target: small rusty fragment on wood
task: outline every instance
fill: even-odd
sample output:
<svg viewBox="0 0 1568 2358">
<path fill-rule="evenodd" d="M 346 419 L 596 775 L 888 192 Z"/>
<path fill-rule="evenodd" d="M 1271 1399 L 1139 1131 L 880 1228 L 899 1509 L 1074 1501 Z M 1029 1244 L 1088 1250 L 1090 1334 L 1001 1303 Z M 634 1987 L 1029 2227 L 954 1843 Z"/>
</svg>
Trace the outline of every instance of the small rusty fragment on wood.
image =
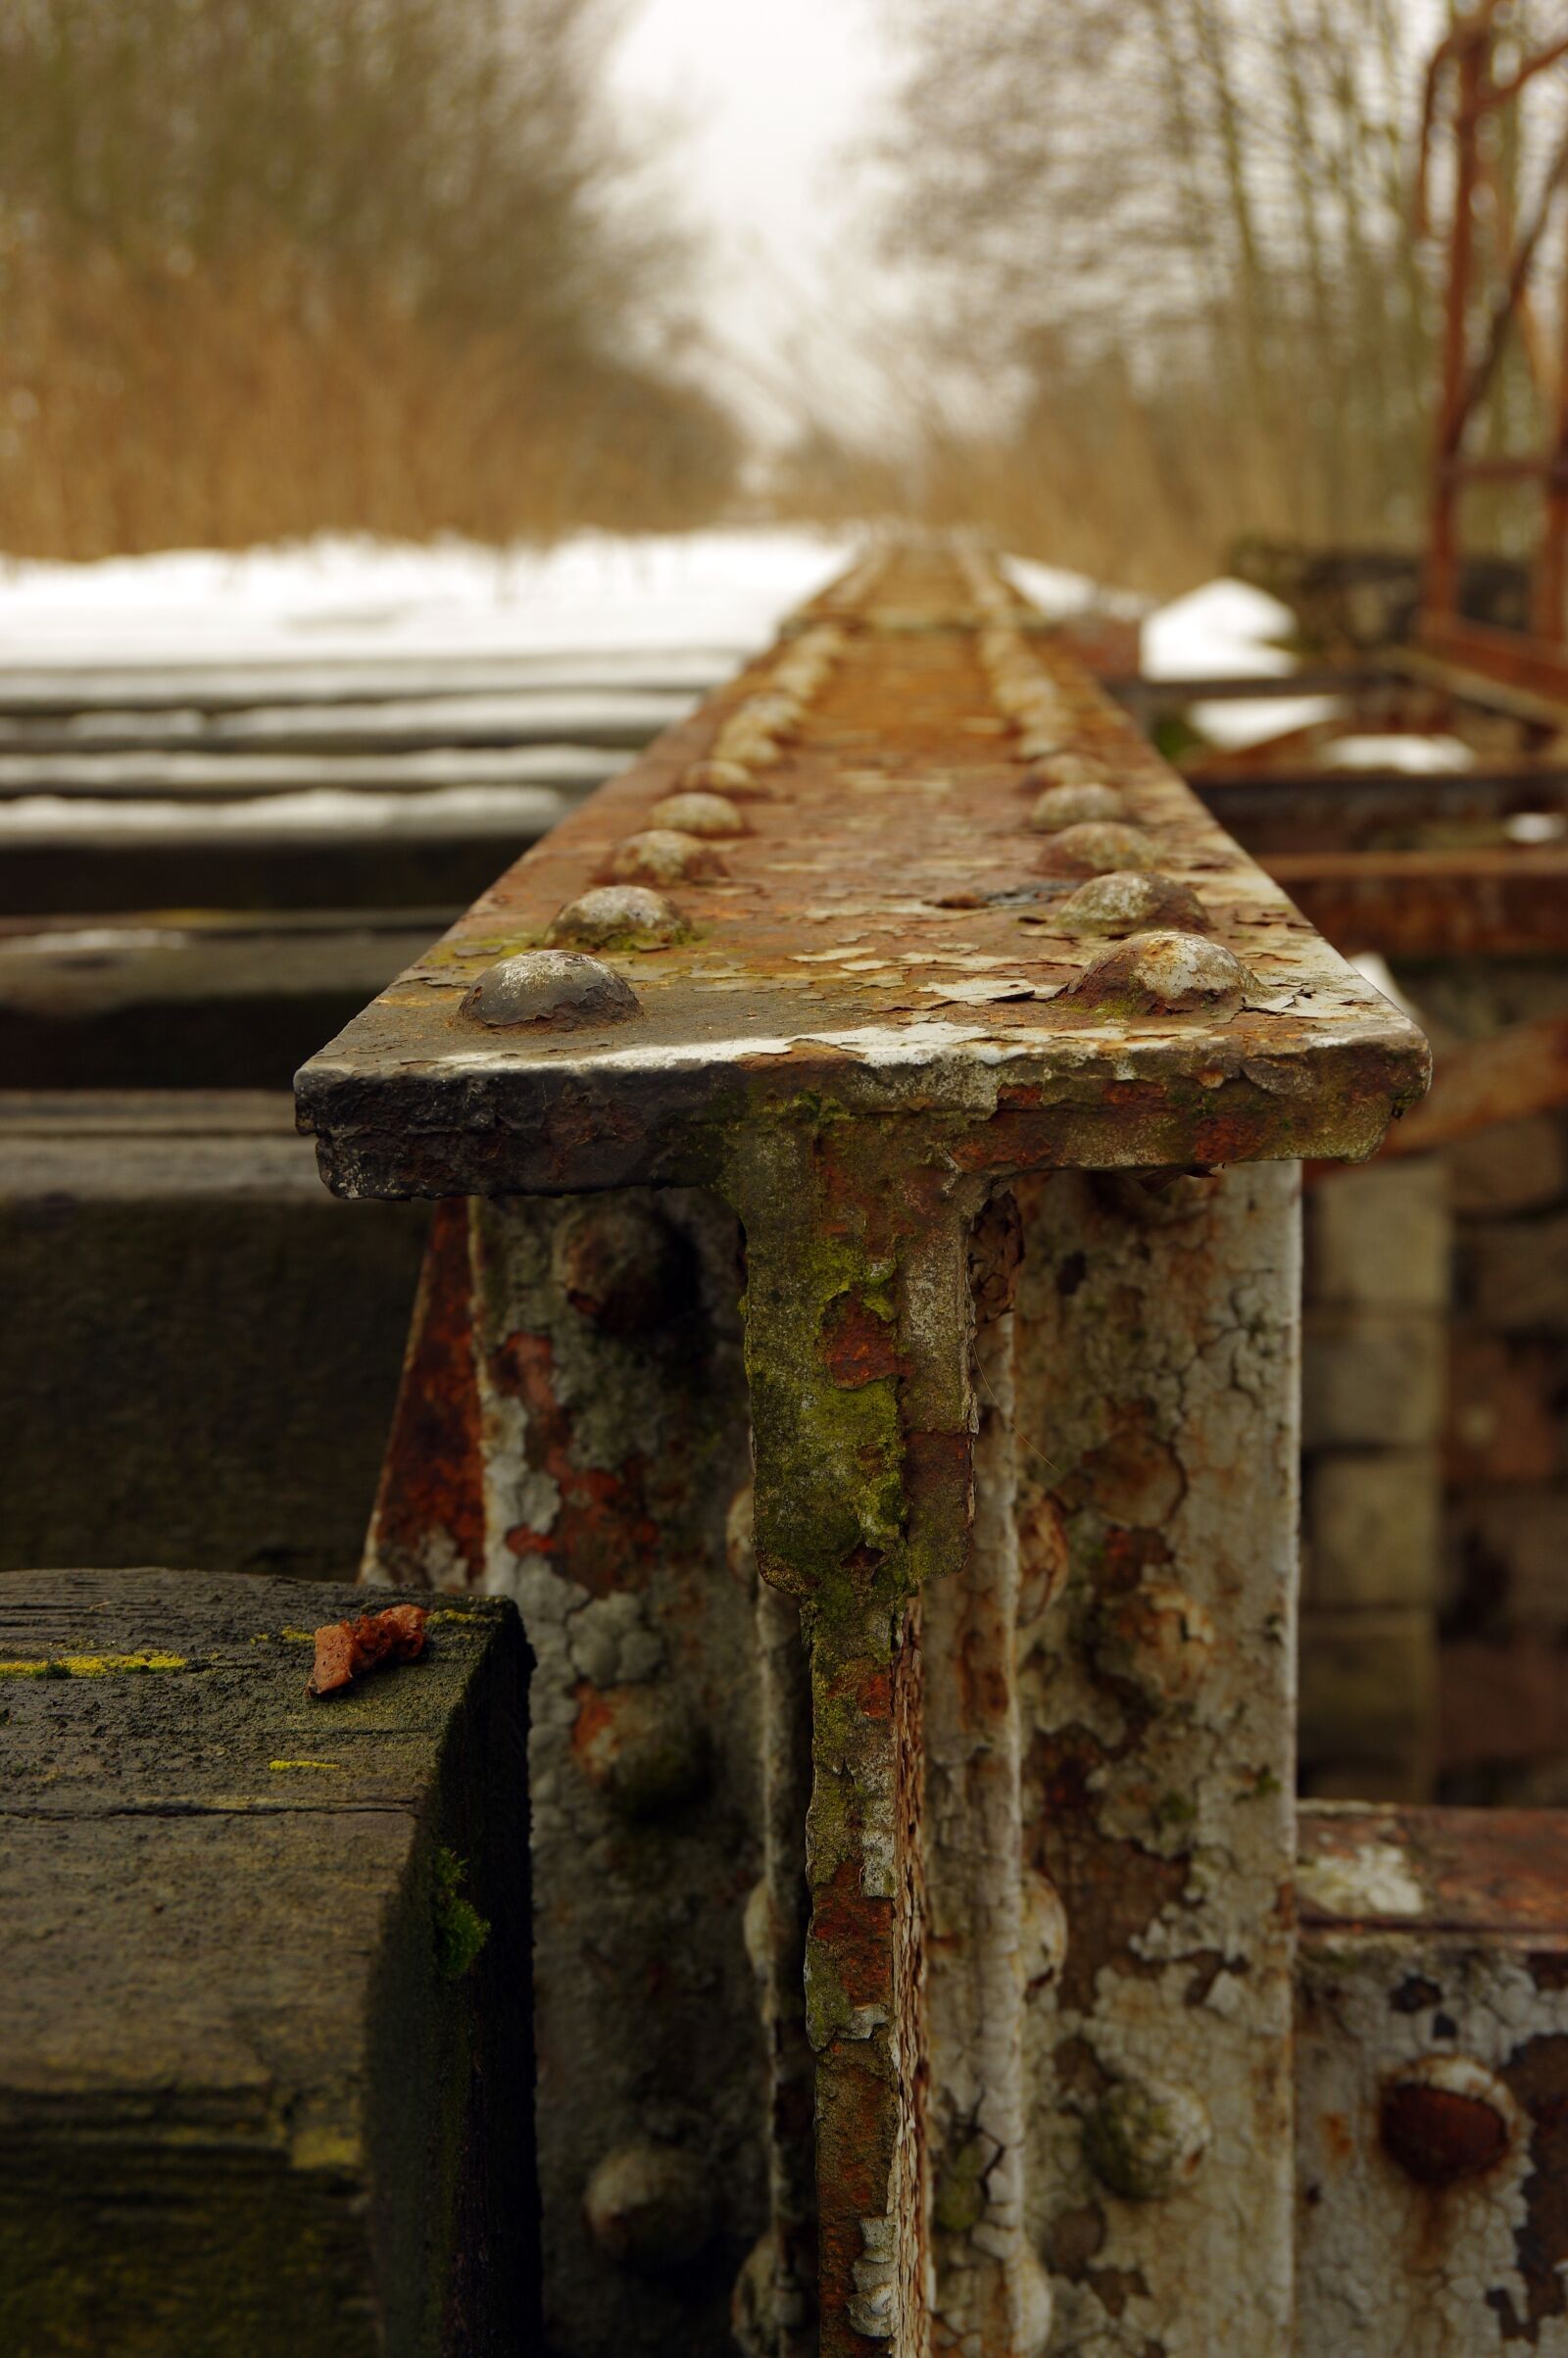
<svg viewBox="0 0 1568 2358">
<path fill-rule="evenodd" d="M 307 1692 L 318 1697 L 347 1688 L 353 1681 L 387 1663 L 414 1659 L 423 1652 L 428 1612 L 420 1605 L 403 1604 L 318 1628 L 315 1633 L 315 1658 Z"/>
</svg>

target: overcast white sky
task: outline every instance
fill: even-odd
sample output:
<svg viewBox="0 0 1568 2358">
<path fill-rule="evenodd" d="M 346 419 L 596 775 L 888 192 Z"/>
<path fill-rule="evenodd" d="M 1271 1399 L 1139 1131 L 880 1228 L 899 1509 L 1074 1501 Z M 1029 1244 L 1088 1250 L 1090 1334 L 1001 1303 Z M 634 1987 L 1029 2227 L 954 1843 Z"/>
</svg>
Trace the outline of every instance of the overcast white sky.
<svg viewBox="0 0 1568 2358">
<path fill-rule="evenodd" d="M 716 248 L 709 279 L 709 312 L 718 331 L 761 376 L 778 366 L 782 344 L 810 324 L 814 307 L 835 301 L 858 273 L 855 234 L 866 192 L 858 199 L 837 163 L 847 145 L 868 134 L 894 71 L 893 51 L 884 31 L 886 0 L 638 0 L 615 58 L 619 94 L 639 112 L 673 113 L 680 126 L 672 162 L 692 221 L 715 234 Z"/>
</svg>

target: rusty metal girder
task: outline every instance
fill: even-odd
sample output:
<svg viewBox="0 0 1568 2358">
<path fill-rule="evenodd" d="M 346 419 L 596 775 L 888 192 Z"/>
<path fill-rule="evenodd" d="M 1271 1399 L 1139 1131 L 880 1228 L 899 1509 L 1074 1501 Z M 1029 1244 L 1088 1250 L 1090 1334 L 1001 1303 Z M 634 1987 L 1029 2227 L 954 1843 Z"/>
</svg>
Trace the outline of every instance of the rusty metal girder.
<svg viewBox="0 0 1568 2358">
<path fill-rule="evenodd" d="M 1316 1804 L 1302 1809 L 1300 1835 L 1301 1943 L 1297 2026 L 1298 2358 L 1382 2358 L 1404 2349 L 1428 2358 L 1477 2358 L 1517 2348 L 1555 2358 L 1568 2350 L 1568 2216 L 1562 2197 L 1568 2171 L 1568 1816 L 1561 1812 L 1403 1809 Z"/>
<path fill-rule="evenodd" d="M 1034 2358 L 1048 2346 L 1054 2277 L 1063 2350 L 1208 2349 L 1283 2358 L 1291 2295 L 1281 2070 L 1287 2012 L 1297 1187 L 1291 1171 L 1183 1180 L 1217 1163 L 1369 1153 L 1427 1073 L 1420 1036 L 1309 931 L 986 564 L 935 546 L 876 552 L 747 672 L 558 830 L 299 1077 L 300 1111 L 340 1193 L 489 1197 L 468 1213 L 469 1343 L 432 1282 L 409 1369 L 457 1365 L 472 1410 L 438 1428 L 402 1416 L 369 1566 L 516 1596 L 538 1651 L 533 1746 L 547 2308 L 562 2352 L 720 2347 L 703 2257 L 742 2252 L 736 2320 L 754 2353 Z M 743 1925 L 761 2002 L 751 2080 L 738 2057 L 730 1978 Z M 744 1385 L 721 1296 L 739 1225 L 744 1253 Z M 705 2022 L 687 1949 L 713 1969 Z M 631 2295 L 594 2249 L 646 2274 Z M 413 1467 L 425 1430 L 446 1468 Z M 1189 2240 L 1158 2224 L 1180 2195 Z"/>
</svg>

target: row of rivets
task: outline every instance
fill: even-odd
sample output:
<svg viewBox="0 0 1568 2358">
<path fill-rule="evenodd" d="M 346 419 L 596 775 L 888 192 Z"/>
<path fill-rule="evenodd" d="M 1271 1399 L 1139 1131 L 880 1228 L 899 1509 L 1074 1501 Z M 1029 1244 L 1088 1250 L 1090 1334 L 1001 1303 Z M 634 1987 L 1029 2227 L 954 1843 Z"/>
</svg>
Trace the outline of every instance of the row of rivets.
<svg viewBox="0 0 1568 2358">
<path fill-rule="evenodd" d="M 727 872 L 718 845 L 752 832 L 739 802 L 770 798 L 771 790 L 759 773 L 779 761 L 783 744 L 798 733 L 808 704 L 818 693 L 844 646 L 844 634 L 830 623 L 809 628 L 786 644 L 760 690 L 738 705 L 721 724 L 709 757 L 689 767 L 678 790 L 662 798 L 648 813 L 648 823 L 619 842 L 608 862 L 610 881 L 567 904 L 550 923 L 544 950 L 520 953 L 492 965 L 463 999 L 462 1012 L 494 1028 L 527 1025 L 558 1030 L 604 1026 L 641 1012 L 631 986 L 590 952 L 658 950 L 682 941 L 690 928 L 662 888 L 721 879 Z"/>
<path fill-rule="evenodd" d="M 570 1307 L 604 1334 L 622 1340 L 659 1331 L 677 1310 L 691 1284 L 682 1238 L 661 1213 L 638 1200 L 595 1199 L 572 1207 L 556 1227 L 551 1248 L 552 1275 Z M 578 1768 L 617 1817 L 635 1826 L 669 1817 L 700 1795 L 710 1775 L 710 1753 L 706 1729 L 668 1679 L 601 1687 L 574 1731 L 571 1748 Z M 644 2136 L 614 2147 L 597 2164 L 584 2190 L 583 2207 L 590 2233 L 607 2255 L 633 2271 L 656 2276 L 691 2263 L 710 2241 L 718 2224 L 719 2201 L 711 2171 L 702 2159 L 679 2145 Z M 582 899 L 600 900 L 614 887 Z"/>
<path fill-rule="evenodd" d="M 1087 880 L 1051 910 L 1053 926 L 1075 935 L 1106 937 L 1115 946 L 1096 956 L 1071 991 L 1121 1014 L 1200 1011 L 1222 1018 L 1241 1008 L 1250 977 L 1227 948 L 1204 937 L 1209 920 L 1196 892 L 1159 869 L 1157 848 L 1144 828 L 1131 821 L 1124 796 L 1073 743 L 1092 709 L 1088 692 L 1065 687 L 1049 677 L 1017 629 L 1004 619 L 1004 601 L 982 601 L 996 617 L 977 637 L 977 651 L 996 702 L 1016 730 L 1016 753 L 1028 764 L 1021 783 L 1033 796 L 1026 824 L 1048 840 L 1042 863 L 1045 874 Z"/>
</svg>

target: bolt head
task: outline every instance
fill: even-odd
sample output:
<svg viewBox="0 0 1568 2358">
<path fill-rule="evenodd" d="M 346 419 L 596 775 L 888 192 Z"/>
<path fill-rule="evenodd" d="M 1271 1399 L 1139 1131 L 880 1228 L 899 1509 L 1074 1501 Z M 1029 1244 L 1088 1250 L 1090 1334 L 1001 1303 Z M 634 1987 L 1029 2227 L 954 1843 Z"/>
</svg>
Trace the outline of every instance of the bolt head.
<svg viewBox="0 0 1568 2358">
<path fill-rule="evenodd" d="M 463 998 L 462 1012 L 493 1028 L 528 1026 L 558 1030 L 592 1028 L 626 1019 L 640 1011 L 638 999 L 623 978 L 592 957 L 555 948 L 515 955 L 492 965 Z"/>
<path fill-rule="evenodd" d="M 1148 835 L 1136 826 L 1108 819 L 1070 824 L 1053 836 L 1043 865 L 1047 873 L 1089 876 L 1118 871 L 1141 871 L 1154 866 L 1155 849 Z"/>
<path fill-rule="evenodd" d="M 787 738 L 795 732 L 803 716 L 801 700 L 786 689 L 775 692 L 765 692 L 753 699 L 742 710 L 769 734 L 776 738 Z"/>
<path fill-rule="evenodd" d="M 1201 903 L 1190 888 L 1162 874 L 1114 871 L 1089 879 L 1051 910 L 1052 926 L 1075 936 L 1121 938 L 1140 932 L 1158 929 L 1202 932 L 1208 923 Z"/>
<path fill-rule="evenodd" d="M 1174 1583 L 1148 1581 L 1126 1596 L 1107 1598 L 1098 1614 L 1093 1654 L 1100 1671 L 1129 1683 L 1148 1702 L 1159 1708 L 1189 1699 L 1201 1687 L 1212 1661 L 1218 1637 L 1213 1621 L 1205 1609 Z"/>
<path fill-rule="evenodd" d="M 682 831 L 656 827 L 629 835 L 616 849 L 608 865 L 612 881 L 647 884 L 662 888 L 683 881 L 698 882 L 723 876 L 727 871 L 713 846 Z"/>
<path fill-rule="evenodd" d="M 643 885 L 612 885 L 594 888 L 564 907 L 548 927 L 545 938 L 548 946 L 595 950 L 630 950 L 665 947 L 683 940 L 688 930 L 678 909 L 664 896 Z"/>
<path fill-rule="evenodd" d="M 595 2170 L 585 2190 L 584 2207 L 589 2229 L 600 2248 L 633 2270 L 657 2274 L 679 2268 L 696 2258 L 712 2239 L 718 2207 L 710 2173 L 700 2160 L 680 2148 L 649 2142 L 624 2144 L 606 2155 Z"/>
<path fill-rule="evenodd" d="M 1025 775 L 1025 786 L 1040 784 L 1044 789 L 1032 807 L 1028 823 L 1032 831 L 1055 835 L 1078 825 L 1120 822 L 1124 817 L 1126 805 L 1120 792 L 1097 778 L 1090 764 L 1073 764 L 1089 773 L 1081 777 L 1062 776 L 1067 762 L 1054 761 L 1037 766 Z"/>
<path fill-rule="evenodd" d="M 1106 1013 L 1122 1017 L 1153 1013 L 1196 1013 L 1222 1021 L 1240 1010 L 1253 983 L 1249 971 L 1229 949 L 1199 934 L 1161 929 L 1141 932 L 1098 955 L 1070 987 L 1067 995 Z"/>
<path fill-rule="evenodd" d="M 1380 2137 L 1385 2152 L 1418 2185 L 1442 2188 L 1491 2170 L 1508 2154 L 1520 2128 L 1519 2107 L 1505 2084 L 1481 2064 L 1463 2056 L 1444 2054 L 1428 2057 L 1401 2071 L 1385 2088 L 1380 2110 Z"/>
<path fill-rule="evenodd" d="M 1211 2126 L 1200 2100 L 1189 2090 L 1152 2082 L 1122 2081 L 1111 2088 L 1089 2114 L 1084 2127 L 1085 2153 L 1095 2174 L 1109 2190 L 1133 2201 L 1166 2200 L 1193 2184 L 1211 2139 Z"/>
<path fill-rule="evenodd" d="M 710 792 L 733 800 L 773 800 L 773 788 L 737 761 L 715 759 L 696 762 L 684 774 L 683 787 L 694 791 Z"/>
<path fill-rule="evenodd" d="M 750 832 L 749 824 L 733 802 L 717 793 L 683 791 L 664 798 L 655 805 L 650 816 L 656 828 L 672 829 L 703 840 L 722 840 Z"/>
</svg>

